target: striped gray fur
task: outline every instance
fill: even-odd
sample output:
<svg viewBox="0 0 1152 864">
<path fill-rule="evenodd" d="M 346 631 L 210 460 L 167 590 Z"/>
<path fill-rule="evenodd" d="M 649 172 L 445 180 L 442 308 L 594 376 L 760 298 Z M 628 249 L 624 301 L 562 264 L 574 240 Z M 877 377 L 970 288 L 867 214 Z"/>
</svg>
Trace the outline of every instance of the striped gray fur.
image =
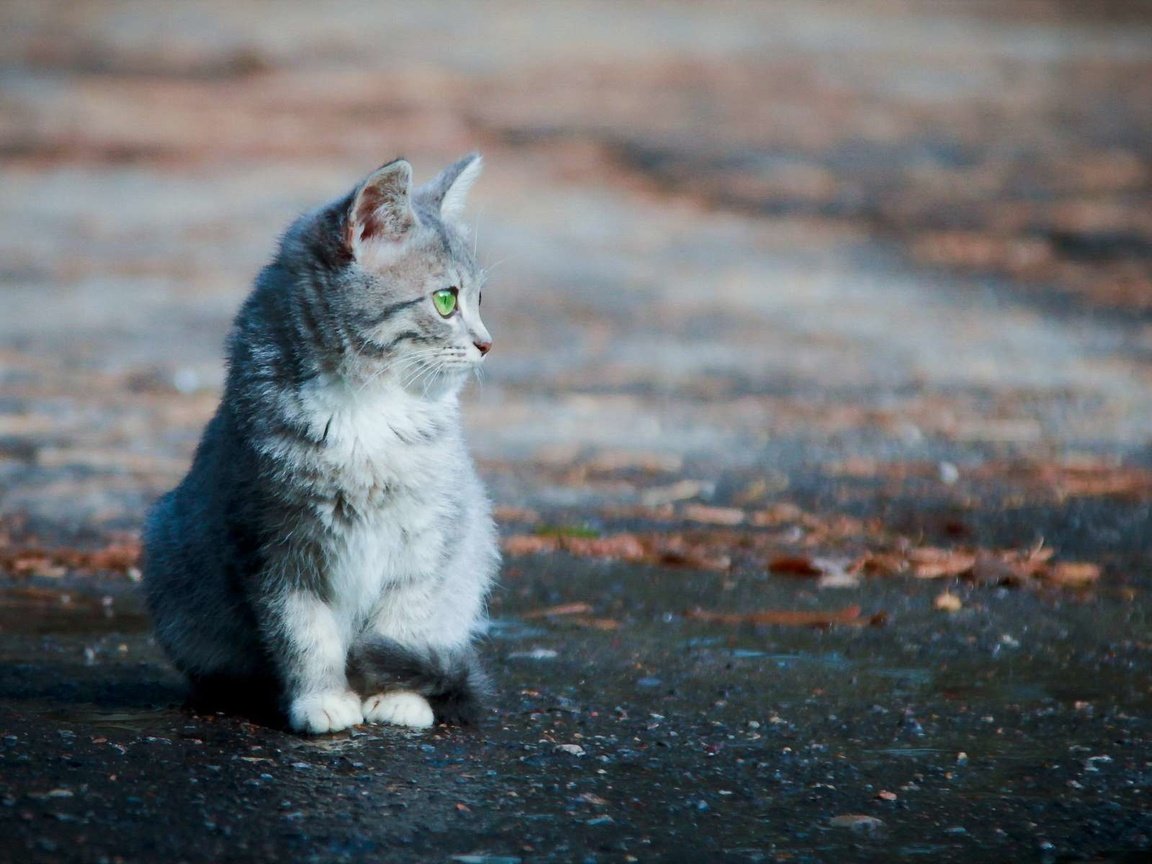
<svg viewBox="0 0 1152 864">
<path fill-rule="evenodd" d="M 207 426 L 186 478 L 152 508 L 145 527 L 144 587 L 159 642 L 200 693 L 275 693 L 291 728 L 310 733 L 334 731 L 365 720 L 415 726 L 476 717 L 483 678 L 472 642 L 485 625 L 484 602 L 499 561 L 489 503 L 463 442 L 457 394 L 491 345 L 478 310 L 483 277 L 460 216 L 466 193 L 480 171 L 478 154 L 453 164 L 427 185 L 413 191 L 409 163 L 399 159 L 377 170 L 347 195 L 300 218 L 285 232 L 274 260 L 261 272 L 235 320 L 227 345 L 228 371 L 220 407 Z M 446 318 L 433 305 L 432 294 L 449 287 L 457 290 L 458 308 Z M 354 692 L 348 673 L 358 682 L 372 692 Z"/>
</svg>

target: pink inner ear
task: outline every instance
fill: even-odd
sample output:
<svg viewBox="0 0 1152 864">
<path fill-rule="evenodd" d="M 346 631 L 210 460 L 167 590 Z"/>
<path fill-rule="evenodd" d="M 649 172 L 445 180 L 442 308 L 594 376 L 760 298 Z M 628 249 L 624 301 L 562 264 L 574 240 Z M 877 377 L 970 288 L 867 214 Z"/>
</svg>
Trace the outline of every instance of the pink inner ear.
<svg viewBox="0 0 1152 864">
<path fill-rule="evenodd" d="M 360 228 L 360 234 L 363 239 L 367 239 L 385 231 L 387 226 L 382 207 L 385 201 L 385 196 L 381 195 L 378 189 L 366 189 L 358 199 L 354 216 L 354 221 Z"/>
<path fill-rule="evenodd" d="M 396 194 L 394 190 L 371 186 L 362 191 L 355 204 L 353 216 L 353 232 L 359 230 L 359 240 L 380 239 L 399 239 L 412 225 L 412 217 L 407 204 L 406 196 Z"/>
</svg>

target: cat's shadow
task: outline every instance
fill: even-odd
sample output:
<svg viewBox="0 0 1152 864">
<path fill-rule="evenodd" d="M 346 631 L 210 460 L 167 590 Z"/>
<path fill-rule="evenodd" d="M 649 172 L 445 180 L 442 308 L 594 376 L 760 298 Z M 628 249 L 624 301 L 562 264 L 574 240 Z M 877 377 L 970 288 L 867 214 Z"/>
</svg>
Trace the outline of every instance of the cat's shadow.
<svg viewBox="0 0 1152 864">
<path fill-rule="evenodd" d="M 147 663 L 112 665 L 71 663 L 0 663 L 0 708 L 13 707 L 16 713 L 51 719 L 63 725 L 71 724 L 123 728 L 142 732 L 221 715 L 278 732 L 290 732 L 285 715 L 277 709 L 279 692 L 271 682 L 247 680 L 190 685 L 176 672 L 159 665 Z M 458 719 L 447 721 L 460 734 L 476 733 L 485 726 L 483 715 L 466 722 Z"/>
<path fill-rule="evenodd" d="M 146 663 L 123 666 L 91 665 L 75 663 L 39 663 L 21 662 L 0 664 L 0 702 L 11 703 L 23 712 L 81 723 L 146 726 L 149 719 L 158 724 L 165 716 L 171 720 L 222 713 L 273 729 L 285 729 L 284 719 L 275 708 L 275 699 L 264 690 L 248 686 L 213 688 L 192 688 L 176 672 Z"/>
</svg>

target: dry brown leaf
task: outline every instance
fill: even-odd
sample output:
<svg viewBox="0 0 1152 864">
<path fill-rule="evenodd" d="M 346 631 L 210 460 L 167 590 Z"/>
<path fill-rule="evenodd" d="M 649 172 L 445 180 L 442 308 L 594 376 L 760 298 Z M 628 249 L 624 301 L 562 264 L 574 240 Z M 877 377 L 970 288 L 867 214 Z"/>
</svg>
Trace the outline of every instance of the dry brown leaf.
<svg viewBox="0 0 1152 864">
<path fill-rule="evenodd" d="M 691 542 L 682 535 L 642 536 L 626 532 L 602 537 L 514 535 L 503 540 L 503 549 L 510 557 L 560 551 L 579 557 L 614 559 L 632 562 L 697 568 L 711 570 L 726 571 L 732 566 L 730 557 L 708 545 Z"/>
<path fill-rule="evenodd" d="M 499 522 L 517 522 L 531 524 L 539 522 L 540 518 L 539 514 L 534 510 L 528 508 L 505 505 L 501 505 L 494 508 L 494 517 Z"/>
<path fill-rule="evenodd" d="M 503 540 L 502 547 L 505 553 L 513 557 L 530 555 L 556 551 L 559 546 L 559 538 L 554 536 L 524 535 L 512 535 Z"/>
<path fill-rule="evenodd" d="M 592 611 L 592 606 L 585 602 L 572 602 L 524 612 L 520 617 L 527 620 L 546 617 L 570 615 L 581 615 Z"/>
<path fill-rule="evenodd" d="M 911 566 L 912 575 L 920 579 L 934 579 L 959 576 L 971 570 L 975 562 L 975 555 L 968 553 L 931 547 L 920 547 L 908 551 L 907 558 Z"/>
<path fill-rule="evenodd" d="M 769 561 L 768 568 L 773 574 L 787 575 L 803 577 L 816 577 L 822 575 L 824 571 L 810 558 L 806 556 L 783 555 L 775 557 Z"/>
<path fill-rule="evenodd" d="M 668 485 L 648 489 L 641 493 L 641 502 L 647 506 L 656 506 L 692 498 L 697 496 L 706 488 L 706 484 L 696 480 L 684 479 Z"/>
<path fill-rule="evenodd" d="M 674 539 L 657 550 L 652 563 L 674 566 L 725 572 L 731 568 L 731 560 L 729 556 L 719 553 L 712 554 L 705 548 L 691 546 L 678 539 Z"/>
<path fill-rule="evenodd" d="M 139 541 L 135 539 L 124 539 L 110 543 L 102 549 L 88 550 L 69 548 L 57 548 L 53 549 L 22 547 L 0 549 L 0 569 L 19 575 L 37 574 L 54 576 L 63 575 L 66 570 L 126 572 L 138 565 L 141 549 Z"/>
<path fill-rule="evenodd" d="M 861 571 L 868 575 L 895 575 L 905 572 L 908 568 L 907 559 L 902 555 L 894 553 L 868 553 L 857 560 L 851 569 Z"/>
<path fill-rule="evenodd" d="M 605 631 L 611 631 L 619 629 L 621 625 L 618 620 L 606 618 L 594 618 L 583 616 L 567 619 L 574 624 L 583 627 Z"/>
<path fill-rule="evenodd" d="M 1064 497 L 1139 497 L 1152 491 L 1152 471 L 1113 465 L 1085 463 L 1058 467 L 1050 473 L 1056 474 L 1053 483 Z"/>
<path fill-rule="evenodd" d="M 645 546 L 635 534 L 622 533 L 598 538 L 574 537 L 560 537 L 560 548 L 574 555 L 581 557 L 608 558 L 633 561 L 643 561 L 650 556 Z"/>
<path fill-rule="evenodd" d="M 686 618 L 697 620 L 728 624 L 744 624 L 794 626 L 826 628 L 839 625 L 858 626 L 879 626 L 885 623 L 887 616 L 884 612 L 862 617 L 861 609 L 857 604 L 838 610 L 819 611 L 795 610 L 765 610 L 743 613 L 727 613 L 704 610 L 697 608 L 684 613 Z"/>
<path fill-rule="evenodd" d="M 613 473 L 623 471 L 639 471 L 650 474 L 676 474 L 682 470 L 683 462 L 681 456 L 652 452 L 617 450 L 605 450 L 597 453 L 588 460 L 588 468 L 601 473 Z"/>
<path fill-rule="evenodd" d="M 1045 581 L 1068 587 L 1080 587 L 1095 583 L 1100 578 L 1101 569 L 1098 565 L 1086 562 L 1060 562 L 1042 571 L 1040 575 Z"/>
<path fill-rule="evenodd" d="M 50 606 L 69 604 L 72 596 L 56 590 L 29 586 L 20 586 L 6 589 L 0 597 L 0 605 L 11 606 L 45 605 Z"/>
<path fill-rule="evenodd" d="M 749 515 L 751 523 L 758 527 L 773 527 L 800 521 L 804 514 L 800 508 L 790 504 L 778 504 L 766 509 L 756 511 Z"/>
<path fill-rule="evenodd" d="M 697 505 L 686 505 L 682 512 L 683 518 L 689 521 L 715 525 L 734 526 L 742 524 L 746 517 L 744 511 L 738 508 L 722 507 L 695 504 Z"/>
<path fill-rule="evenodd" d="M 121 542 L 112 544 L 103 549 L 82 555 L 77 566 L 87 569 L 102 570 L 126 570 L 137 565 L 141 554 L 141 548 L 139 542 Z"/>
</svg>

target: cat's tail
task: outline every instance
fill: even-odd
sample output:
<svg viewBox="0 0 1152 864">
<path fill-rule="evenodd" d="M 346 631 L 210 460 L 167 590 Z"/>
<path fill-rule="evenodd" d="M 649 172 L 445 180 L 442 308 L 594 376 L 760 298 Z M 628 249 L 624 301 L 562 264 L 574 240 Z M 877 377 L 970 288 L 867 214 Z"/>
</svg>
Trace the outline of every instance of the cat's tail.
<svg viewBox="0 0 1152 864">
<path fill-rule="evenodd" d="M 355 642 L 349 654 L 348 675 L 353 687 L 363 695 L 402 690 L 419 693 L 427 699 L 438 722 L 476 726 L 482 718 L 483 704 L 491 689 L 488 677 L 480 665 L 475 650 L 471 646 L 451 651 L 423 648 L 412 648 L 378 635 L 368 635 Z"/>
</svg>

